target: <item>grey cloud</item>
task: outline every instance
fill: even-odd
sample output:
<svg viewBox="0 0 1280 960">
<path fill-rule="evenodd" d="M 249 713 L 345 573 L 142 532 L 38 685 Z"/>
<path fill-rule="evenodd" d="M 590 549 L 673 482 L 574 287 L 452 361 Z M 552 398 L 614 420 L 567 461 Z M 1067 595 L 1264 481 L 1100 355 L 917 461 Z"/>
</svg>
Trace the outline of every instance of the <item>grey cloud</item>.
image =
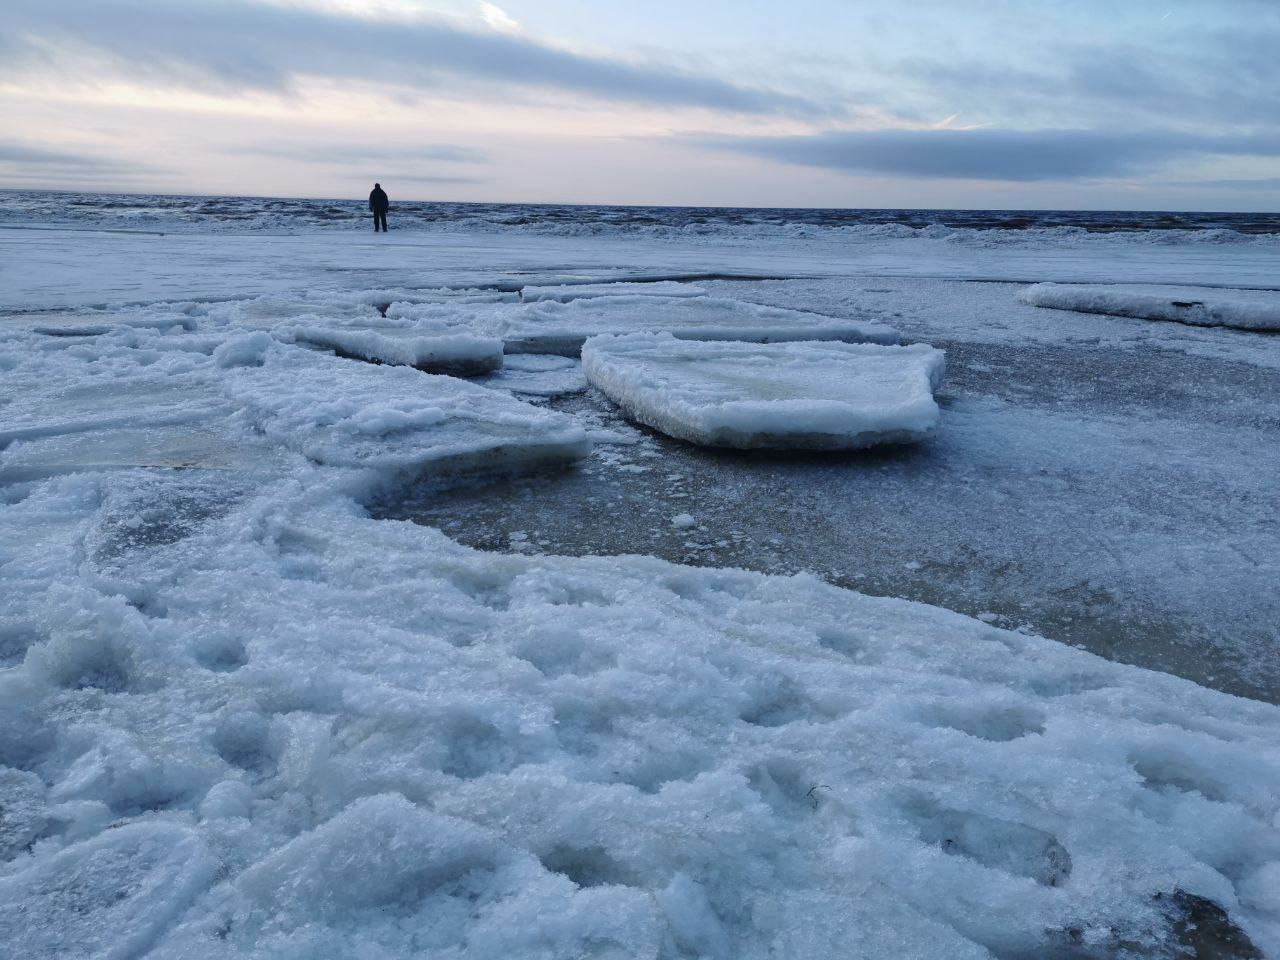
<svg viewBox="0 0 1280 960">
<path fill-rule="evenodd" d="M 156 172 L 157 167 L 92 154 L 72 153 L 43 147 L 11 142 L 7 143 L 0 142 L 0 166 L 23 171 L 27 168 L 38 167 L 42 174 L 54 173 L 64 176 L 88 174 L 148 174 Z"/>
<path fill-rule="evenodd" d="M 342 79 L 366 79 L 428 88 L 453 87 L 465 80 L 531 86 L 612 100 L 672 106 L 691 106 L 755 114 L 778 113 L 813 115 L 830 112 L 807 100 L 786 93 L 742 86 L 709 76 L 568 51 L 521 36 L 467 30 L 443 20 L 405 22 L 369 19 L 299 8 L 269 6 L 241 0 L 11 0 L 6 5 L 0 44 L 10 48 L 8 74 L 39 63 L 50 48 L 82 62 L 86 56 L 99 58 L 114 69 L 150 81 L 174 82 L 202 89 L 287 91 L 297 76 L 310 74 Z"/>
<path fill-rule="evenodd" d="M 1015 181 L 1074 180 L 1125 176 L 1156 168 L 1178 157 L 1210 154 L 1280 156 L 1280 135 L 1214 136 L 1165 131 L 1117 133 L 1086 130 L 973 130 L 912 130 L 834 131 L 812 135 L 772 137 L 686 136 L 684 142 L 795 164 L 852 172 L 915 178 Z"/>
<path fill-rule="evenodd" d="M 1280 177 L 1273 178 L 1243 179 L 1223 179 L 1171 182 L 1163 185 L 1193 189 L 1212 189 L 1274 191 L 1280 191 Z"/>
<path fill-rule="evenodd" d="M 301 162 L 346 165 L 394 164 L 407 162 L 414 163 L 484 164 L 491 161 L 489 154 L 477 149 L 444 143 L 412 145 L 400 147 L 368 147 L 344 143 L 319 143 L 302 144 L 268 143 L 236 147 L 229 152 L 296 160 Z"/>
<path fill-rule="evenodd" d="M 460 176 L 448 176 L 422 175 L 407 173 L 392 173 L 380 176 L 381 180 L 389 184 L 400 182 L 411 182 L 432 184 L 455 185 L 460 184 L 467 185 L 480 184 L 490 182 L 489 178 L 483 178 Z"/>
</svg>

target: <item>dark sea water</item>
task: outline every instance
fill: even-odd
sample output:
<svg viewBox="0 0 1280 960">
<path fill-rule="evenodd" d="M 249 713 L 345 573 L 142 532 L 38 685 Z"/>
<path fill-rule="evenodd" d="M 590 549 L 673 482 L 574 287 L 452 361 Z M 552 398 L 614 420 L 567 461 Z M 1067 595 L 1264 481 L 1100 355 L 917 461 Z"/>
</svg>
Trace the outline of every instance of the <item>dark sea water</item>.
<svg viewBox="0 0 1280 960">
<path fill-rule="evenodd" d="M 623 233 L 694 235 L 750 231 L 804 234 L 830 230 L 891 235 L 941 227 L 953 230 L 1056 230 L 1100 233 L 1155 231 L 1228 231 L 1238 234 L 1280 234 L 1280 213 L 1011 210 L 753 208 L 481 203 L 393 201 L 392 216 L 398 228 L 513 230 L 568 235 Z M 53 224 L 118 229 L 195 229 L 302 230 L 364 227 L 369 213 L 363 199 L 348 200 L 211 196 L 139 195 L 63 192 L 0 191 L 0 224 L 7 226 Z"/>
</svg>

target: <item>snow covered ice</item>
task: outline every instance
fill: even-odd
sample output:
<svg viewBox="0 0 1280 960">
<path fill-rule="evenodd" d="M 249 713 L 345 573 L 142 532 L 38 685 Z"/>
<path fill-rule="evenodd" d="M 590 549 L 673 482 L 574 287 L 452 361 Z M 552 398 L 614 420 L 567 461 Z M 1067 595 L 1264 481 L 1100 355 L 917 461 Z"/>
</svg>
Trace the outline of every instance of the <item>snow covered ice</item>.
<svg viewBox="0 0 1280 960">
<path fill-rule="evenodd" d="M 502 365 L 502 344 L 500 340 L 469 335 L 404 328 L 304 327 L 291 329 L 294 341 L 330 348 L 341 355 L 375 362 L 411 366 L 426 372 L 471 376 L 492 372 Z"/>
<path fill-rule="evenodd" d="M 659 296 L 685 298 L 705 295 L 706 290 L 692 284 L 667 281 L 649 282 L 619 282 L 603 284 L 564 284 L 552 286 L 526 286 L 520 290 L 520 299 L 525 302 L 554 301 L 567 302 L 571 300 L 630 295 Z"/>
<path fill-rule="evenodd" d="M 1223 326 L 1249 330 L 1280 331 L 1280 291 L 1233 290 L 1227 291 L 1193 287 L 1117 285 L 1069 285 L 1043 282 L 1027 288 L 1018 295 L 1025 302 L 1036 306 L 1090 313 L 1100 313 L 1144 319 L 1171 321 L 1202 326 Z"/>
<path fill-rule="evenodd" d="M 922 344 L 902 347 L 830 342 L 803 342 L 760 345 L 742 343 L 681 341 L 669 335 L 634 335 L 618 337 L 600 336 L 587 341 L 582 356 L 586 377 L 631 417 L 668 435 L 702 445 L 744 448 L 854 449 L 879 444 L 921 440 L 937 428 L 940 414 L 932 395 L 941 383 L 944 365 L 942 352 Z"/>
<path fill-rule="evenodd" d="M 507 353 L 553 353 L 576 358 L 589 336 L 635 332 L 667 332 L 678 338 L 693 340 L 780 342 L 800 340 L 831 340 L 888 344 L 898 342 L 894 329 L 874 321 L 844 319 L 721 298 L 702 297 L 682 298 L 633 295 L 576 300 L 536 302 L 516 308 L 497 308 L 481 328 L 505 339 Z"/>
<path fill-rule="evenodd" d="M 1065 318 L 1015 302 L 1012 281 L 1167 277 L 1197 263 L 1206 279 L 1245 286 L 1275 265 L 1267 249 L 1037 241 L 1013 250 L 932 237 L 866 241 L 855 263 L 846 238 L 706 241 L 493 237 L 481 270 L 472 238 L 391 235 L 363 290 L 342 290 L 334 266 L 375 256 L 346 234 L 234 237 L 221 273 L 198 269 L 217 247 L 208 237 L 8 236 L 4 230 L 0 356 L 0 940 L 16 957 L 629 957 L 1154 957 L 1176 953 L 1190 923 L 1211 931 L 1228 957 L 1280 952 L 1280 708 L 1108 658 L 921 603 L 851 592 L 816 577 L 670 564 L 633 539 L 624 556 L 563 556 L 547 551 L 540 519 L 513 498 L 508 553 L 469 548 L 440 528 L 373 516 L 371 491 L 391 498 L 422 474 L 584 463 L 521 482 L 594 476 L 610 497 L 557 505 L 578 529 L 634 529 L 623 478 L 648 478 L 652 527 L 685 543 L 724 537 L 724 567 L 748 548 L 697 495 L 725 454 L 688 447 L 675 468 L 651 435 L 592 412 L 580 364 L 564 356 L 509 354 L 504 368 L 473 381 L 333 356 L 291 340 L 290 329 L 404 330 L 420 323 L 474 337 L 627 334 L 586 349 L 585 366 L 630 344 L 643 357 L 772 357 L 773 383 L 831 355 L 912 357 L 924 393 L 941 362 L 931 348 L 828 343 L 738 344 L 651 334 L 683 311 L 719 334 L 756 330 L 762 339 L 821 329 L 929 340 L 949 351 L 938 440 L 916 448 L 910 495 L 888 486 L 894 460 L 864 453 L 813 461 L 831 485 L 796 489 L 812 522 L 842 535 L 845 509 L 866 528 L 841 549 L 927 552 L 950 515 L 975 544 L 1029 566 L 1065 528 L 1014 541 L 991 530 L 1064 511 L 1093 538 L 1061 464 L 1098 457 L 1103 474 L 1131 457 L 1207 439 L 1178 464 L 1186 529 L 1141 528 L 1115 563 L 1162 578 L 1181 596 L 1191 576 L 1241 590 L 1216 609 L 1238 635 L 1265 619 L 1275 534 L 1242 486 L 1268 474 L 1251 458 L 1274 438 L 1269 338 L 1113 318 Z M 1066 328 L 1091 374 L 1112 358 L 1232 372 L 1241 404 L 1196 406 L 1191 424 L 1124 413 L 1105 376 L 1082 408 L 1069 392 L 1089 378 L 1045 361 L 1037 388 L 1009 376 L 1013 356 L 1059 360 Z M 795 282 L 697 281 L 705 295 L 514 303 L 511 289 L 624 274 L 720 274 L 732 269 L 809 275 Z M 785 519 L 762 487 L 735 502 L 739 522 Z M 1140 471 L 1121 477 L 1136 525 L 1145 492 Z M 876 498 L 923 530 L 885 526 L 871 508 Z M 931 467 L 969 452 L 965 473 L 930 477 Z M 738 466 L 766 474 L 771 461 L 736 453 Z M 467 471 L 453 482 L 476 496 L 486 482 Z M 962 283 L 1009 267 L 1002 284 Z M 43 266 L 56 238 L 60 277 Z"/>
</svg>

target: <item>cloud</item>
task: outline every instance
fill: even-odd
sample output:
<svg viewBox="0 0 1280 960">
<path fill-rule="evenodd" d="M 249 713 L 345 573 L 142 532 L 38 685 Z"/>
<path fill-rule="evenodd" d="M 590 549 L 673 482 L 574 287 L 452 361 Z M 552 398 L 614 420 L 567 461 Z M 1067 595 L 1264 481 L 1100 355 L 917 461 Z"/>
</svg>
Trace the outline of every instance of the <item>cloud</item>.
<svg viewBox="0 0 1280 960">
<path fill-rule="evenodd" d="M 468 184 L 472 185 L 490 182 L 490 178 L 482 178 L 459 176 L 449 176 L 423 175 L 408 173 L 394 174 L 380 175 L 380 181 L 390 185 L 399 182 L 405 182 L 449 185 Z"/>
<path fill-rule="evenodd" d="M 509 16 L 504 10 L 494 4 L 483 2 L 480 5 L 481 16 L 484 22 L 493 29 L 500 32 L 517 33 L 522 29 L 520 24 Z"/>
<path fill-rule="evenodd" d="M 1280 134 L 1219 136 L 1166 131 L 1114 132 L 1087 130 L 1006 130 L 985 129 L 950 129 L 851 131 L 830 131 L 811 135 L 764 137 L 689 135 L 681 139 L 697 146 L 730 151 L 793 164 L 850 172 L 920 179 L 959 179 L 993 181 L 1047 181 L 1123 177 L 1159 167 L 1171 160 L 1196 155 L 1241 155 L 1280 156 Z"/>
<path fill-rule="evenodd" d="M 40 171 L 63 175 L 98 174 L 147 174 L 156 172 L 157 168 L 151 165 L 90 154 L 74 153 L 43 147 L 11 142 L 7 143 L 0 142 L 0 167 L 9 167 L 23 172 L 24 168 L 39 167 Z"/>
<path fill-rule="evenodd" d="M 227 151 L 234 153 L 294 160 L 310 164 L 382 166 L 406 163 L 435 164 L 486 164 L 492 161 L 488 153 L 473 148 L 443 143 L 408 145 L 400 147 L 371 147 L 342 142 L 309 142 L 304 144 L 286 143 L 267 143 L 239 146 Z"/>
<path fill-rule="evenodd" d="M 1249 191 L 1280 191 L 1280 177 L 1272 178 L 1242 179 L 1223 179 L 1170 182 L 1164 185 L 1192 189 L 1219 189 Z"/>
<path fill-rule="evenodd" d="M 49 66 L 99 78 L 108 71 L 153 84 L 165 83 L 208 92 L 289 91 L 298 77 L 308 75 L 450 90 L 472 81 L 529 87 L 606 100 L 757 114 L 819 115 L 832 111 L 805 98 L 648 63 L 578 53 L 520 35 L 495 31 L 477 32 L 443 19 L 371 19 L 337 11 L 291 6 L 273 6 L 241 0 L 8 0 L 0 29 L 0 46 L 8 50 L 0 72 L 11 77 Z"/>
</svg>

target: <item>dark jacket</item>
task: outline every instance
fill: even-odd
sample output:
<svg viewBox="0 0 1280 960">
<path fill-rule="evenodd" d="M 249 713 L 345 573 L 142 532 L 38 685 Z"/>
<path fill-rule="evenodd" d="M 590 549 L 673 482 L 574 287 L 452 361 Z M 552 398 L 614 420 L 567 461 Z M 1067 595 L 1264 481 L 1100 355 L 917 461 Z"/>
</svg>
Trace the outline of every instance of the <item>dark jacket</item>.
<svg viewBox="0 0 1280 960">
<path fill-rule="evenodd" d="M 389 208 L 389 199 L 387 193 L 380 188 L 376 188 L 369 194 L 369 209 L 373 212 L 378 213 L 380 212 L 385 213 Z"/>
</svg>

